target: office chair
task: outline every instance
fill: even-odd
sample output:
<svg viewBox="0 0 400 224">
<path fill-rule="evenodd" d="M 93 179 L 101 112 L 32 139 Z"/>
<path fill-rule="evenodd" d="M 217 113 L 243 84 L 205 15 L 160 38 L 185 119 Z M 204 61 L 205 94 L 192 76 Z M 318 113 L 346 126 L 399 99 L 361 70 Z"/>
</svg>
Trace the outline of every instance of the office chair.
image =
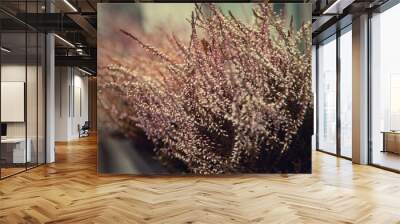
<svg viewBox="0 0 400 224">
<path fill-rule="evenodd" d="M 89 134 L 90 124 L 89 126 L 89 121 L 85 121 L 85 122 L 82 126 L 81 128 L 79 124 L 78 126 L 79 136 L 79 138 L 82 137 L 87 137 Z"/>
</svg>

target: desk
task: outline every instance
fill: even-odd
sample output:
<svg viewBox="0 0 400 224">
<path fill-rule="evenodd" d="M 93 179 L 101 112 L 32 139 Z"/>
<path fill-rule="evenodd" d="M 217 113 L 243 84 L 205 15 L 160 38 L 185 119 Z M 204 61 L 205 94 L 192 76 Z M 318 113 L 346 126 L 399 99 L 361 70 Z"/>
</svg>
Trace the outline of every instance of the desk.
<svg viewBox="0 0 400 224">
<path fill-rule="evenodd" d="M 26 142 L 28 143 L 25 152 L 25 138 L 4 138 L 6 139 L 1 139 L 2 149 L 2 157 L 4 152 L 5 155 L 6 156 L 2 158 L 5 158 L 7 162 L 12 163 L 20 163 L 31 162 L 31 148 L 32 142 L 30 138 L 27 138 Z"/>
<path fill-rule="evenodd" d="M 381 133 L 383 133 L 383 148 L 382 152 L 390 152 L 400 154 L 400 131 L 386 131 Z"/>
</svg>

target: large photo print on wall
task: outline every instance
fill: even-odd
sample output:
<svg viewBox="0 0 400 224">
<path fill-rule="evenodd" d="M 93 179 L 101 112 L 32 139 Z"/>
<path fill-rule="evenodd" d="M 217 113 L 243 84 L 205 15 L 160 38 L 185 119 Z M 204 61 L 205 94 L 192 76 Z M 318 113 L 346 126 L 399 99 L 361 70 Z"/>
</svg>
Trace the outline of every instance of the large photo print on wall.
<svg viewBox="0 0 400 224">
<path fill-rule="evenodd" d="M 228 3 L 161 3 L 145 3 L 111 4 L 105 3 L 98 6 L 98 172 L 145 175 L 185 174 L 205 175 L 256 173 L 311 173 L 311 138 L 313 131 L 313 110 L 311 84 L 311 8 L 310 4 Z"/>
</svg>

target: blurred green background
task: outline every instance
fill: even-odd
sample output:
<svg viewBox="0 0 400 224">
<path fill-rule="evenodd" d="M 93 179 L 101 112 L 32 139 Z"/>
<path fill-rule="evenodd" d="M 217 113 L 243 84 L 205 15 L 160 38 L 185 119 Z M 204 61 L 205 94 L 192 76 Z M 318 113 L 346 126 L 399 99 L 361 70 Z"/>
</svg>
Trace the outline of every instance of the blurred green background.
<svg viewBox="0 0 400 224">
<path fill-rule="evenodd" d="M 98 17 L 98 28 L 101 35 L 107 35 L 107 33 L 112 32 L 111 26 L 126 25 L 135 25 L 139 27 L 145 32 L 152 32 L 156 28 L 162 27 L 168 30 L 170 28 L 171 30 L 188 28 L 189 23 L 184 19 L 189 19 L 194 8 L 195 7 L 193 3 L 104 3 L 99 4 Z M 304 22 L 311 21 L 311 3 L 274 3 L 273 8 L 275 12 L 282 12 L 284 17 L 289 21 L 292 15 L 294 19 L 294 24 L 298 27 Z M 221 8 L 224 13 L 226 13 L 230 10 L 235 16 L 245 22 L 252 22 L 254 19 L 251 10 L 256 3 L 216 3 L 217 6 Z"/>
</svg>

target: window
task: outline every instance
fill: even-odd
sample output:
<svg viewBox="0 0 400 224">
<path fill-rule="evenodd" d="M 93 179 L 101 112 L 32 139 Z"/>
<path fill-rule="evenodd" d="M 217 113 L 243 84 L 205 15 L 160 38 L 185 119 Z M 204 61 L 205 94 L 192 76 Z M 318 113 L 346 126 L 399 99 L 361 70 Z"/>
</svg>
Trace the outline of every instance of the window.
<svg viewBox="0 0 400 224">
<path fill-rule="evenodd" d="M 340 41 L 340 154 L 345 157 L 352 158 L 352 37 L 351 26 L 349 26 L 341 32 Z"/>
<path fill-rule="evenodd" d="M 334 36 L 319 45 L 318 52 L 318 106 L 317 110 L 318 116 L 318 149 L 332 153 L 336 153 L 336 135 L 336 125 L 336 76 L 337 76 L 336 69 L 336 36 Z"/>
<path fill-rule="evenodd" d="M 315 97 L 317 93 L 316 86 L 317 79 L 316 64 L 317 56 L 316 51 L 316 47 L 314 44 L 312 47 L 312 91 L 314 96 L 313 101 L 313 106 L 314 104 L 313 111 L 313 127 L 312 146 L 312 150 L 315 150 L 316 148 L 316 135 L 317 127 L 316 129 L 317 121 L 316 117 L 317 111 L 317 106 L 316 97 Z"/>
<path fill-rule="evenodd" d="M 372 143 L 371 154 L 371 161 L 373 164 L 397 170 L 400 170 L 400 76 L 400 65 L 399 61 L 400 43 L 400 31 L 396 28 L 400 19 L 400 5 L 397 5 L 381 13 L 373 15 L 371 19 L 371 61 L 371 95 L 370 102 L 371 106 L 370 117 L 371 123 L 370 130 Z"/>
<path fill-rule="evenodd" d="M 317 58 L 313 71 L 317 71 L 317 102 L 316 106 L 317 122 L 317 149 L 326 152 L 351 159 L 352 155 L 352 26 L 350 24 L 338 32 L 338 36 L 334 35 L 323 41 L 318 45 L 316 58 Z"/>
</svg>

